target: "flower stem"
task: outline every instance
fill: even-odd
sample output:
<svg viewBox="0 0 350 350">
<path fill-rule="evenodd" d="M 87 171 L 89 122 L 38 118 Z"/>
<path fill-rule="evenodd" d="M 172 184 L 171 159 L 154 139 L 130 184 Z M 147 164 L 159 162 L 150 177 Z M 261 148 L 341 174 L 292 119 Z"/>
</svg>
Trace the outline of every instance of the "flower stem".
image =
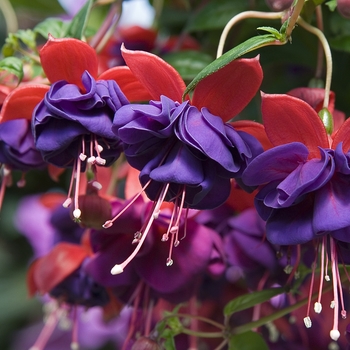
<svg viewBox="0 0 350 350">
<path fill-rule="evenodd" d="M 13 33 L 17 32 L 18 28 L 18 23 L 17 19 L 16 14 L 9 0 L 0 0 L 0 10 L 3 14 L 4 19 L 6 23 L 6 27 L 7 33 Z"/>
<path fill-rule="evenodd" d="M 235 24 L 242 20 L 250 18 L 271 19 L 277 19 L 282 18 L 284 12 L 271 12 L 250 11 L 247 11 L 240 13 L 233 17 L 226 25 L 221 35 L 217 51 L 217 58 L 221 56 L 223 53 L 224 45 L 227 38 L 227 36 L 229 32 Z"/>
<path fill-rule="evenodd" d="M 285 34 L 287 39 L 290 38 L 291 35 L 296 23 L 297 22 L 301 11 L 304 5 L 305 1 L 306 0 L 297 0 L 292 13 L 289 19 L 288 18 L 288 23 Z"/>
<path fill-rule="evenodd" d="M 332 60 L 332 56 L 329 44 L 323 32 L 319 29 L 310 25 L 301 18 L 298 19 L 298 24 L 299 24 L 305 29 L 315 35 L 316 35 L 323 47 L 324 52 L 326 61 L 326 70 L 325 93 L 323 107 L 328 109 L 329 101 L 330 90 L 332 75 L 333 65 Z"/>
</svg>

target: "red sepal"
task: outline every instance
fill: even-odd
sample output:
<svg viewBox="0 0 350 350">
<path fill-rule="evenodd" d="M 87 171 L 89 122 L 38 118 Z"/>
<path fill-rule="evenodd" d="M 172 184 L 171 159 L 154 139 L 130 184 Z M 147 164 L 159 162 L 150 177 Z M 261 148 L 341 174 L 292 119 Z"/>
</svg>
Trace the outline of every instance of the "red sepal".
<svg viewBox="0 0 350 350">
<path fill-rule="evenodd" d="M 95 50 L 86 43 L 77 39 L 71 38 L 66 38 L 56 39 L 49 34 L 49 39 L 40 51 L 41 64 L 46 75 L 50 82 L 53 83 L 60 80 L 65 80 L 69 83 L 77 85 L 83 90 L 84 90 L 81 79 L 85 70 L 89 72 L 92 77 L 96 79 L 98 72 L 98 59 Z"/>
<path fill-rule="evenodd" d="M 54 247 L 49 254 L 35 261 L 31 267 L 28 274 L 28 283 L 29 291 L 33 296 L 33 293 L 37 292 L 44 294 L 51 290 L 77 269 L 79 268 L 83 261 L 88 255 L 87 251 L 81 246 L 74 244 L 64 242 L 60 242 Z"/>
<path fill-rule="evenodd" d="M 262 109 L 263 121 L 267 135 L 272 144 L 276 146 L 294 142 L 301 142 L 307 147 L 310 153 L 308 158 L 320 158 L 319 146 L 325 148 L 329 147 L 328 137 L 322 122 L 317 113 L 309 104 L 300 99 L 288 95 L 278 94 L 266 94 L 262 93 Z"/>
<path fill-rule="evenodd" d="M 110 69 L 104 72 L 99 76 L 98 80 L 114 80 L 118 84 L 122 91 L 130 102 L 149 101 L 152 97 L 148 90 L 142 85 L 140 81 L 139 82 L 131 71 L 129 67 L 125 66 L 119 66 Z"/>
<path fill-rule="evenodd" d="M 262 82 L 263 74 L 259 61 L 259 56 L 252 59 L 243 59 L 235 60 L 214 73 L 201 80 L 195 88 L 192 100 L 192 104 L 198 108 L 207 107 L 210 112 L 215 115 L 221 117 L 224 122 L 228 121 L 241 112 L 256 94 Z"/>
<path fill-rule="evenodd" d="M 175 101 L 182 102 L 182 95 L 186 87 L 185 83 L 179 74 L 174 68 L 159 57 L 150 53 L 142 51 L 134 51 L 128 50 L 122 45 L 121 49 L 123 58 L 132 72 L 141 83 L 149 92 L 154 100 L 160 100 L 160 96 L 164 95 Z"/>
<path fill-rule="evenodd" d="M 350 119 L 347 119 L 338 130 L 335 134 L 333 139 L 332 148 L 333 149 L 335 149 L 337 145 L 341 142 L 343 142 L 342 147 L 343 150 L 346 154 L 350 149 L 350 136 L 349 138 L 350 132 Z"/>
<path fill-rule="evenodd" d="M 29 85 L 22 85 L 13 90 L 6 98 L 3 104 L 1 111 L 0 118 L 0 122 L 5 122 L 10 120 L 19 119 L 24 119 L 31 120 L 33 111 L 37 104 L 44 98 L 45 94 L 49 89 L 49 86 L 37 84 L 39 85 L 27 84 Z"/>
<path fill-rule="evenodd" d="M 243 131 L 255 137 L 261 144 L 264 150 L 266 150 L 273 147 L 271 143 L 266 134 L 266 133 L 265 129 L 263 125 L 257 122 L 246 120 L 239 120 L 241 121 L 237 121 L 230 123 L 235 129 L 239 131 Z"/>
<path fill-rule="evenodd" d="M 301 99 L 306 102 L 318 112 L 323 108 L 323 105 L 325 93 L 325 89 L 319 88 L 300 87 L 289 91 L 287 94 Z M 335 98 L 335 93 L 331 90 L 329 96 L 329 102 L 328 109 L 332 114 L 334 110 Z"/>
</svg>

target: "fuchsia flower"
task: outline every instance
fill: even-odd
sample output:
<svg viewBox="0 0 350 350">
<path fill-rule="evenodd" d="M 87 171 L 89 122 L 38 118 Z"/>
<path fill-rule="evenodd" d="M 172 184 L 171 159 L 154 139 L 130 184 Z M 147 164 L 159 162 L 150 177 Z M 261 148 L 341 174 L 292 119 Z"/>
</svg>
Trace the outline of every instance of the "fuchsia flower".
<svg viewBox="0 0 350 350">
<path fill-rule="evenodd" d="M 58 167 L 73 167 L 72 184 L 75 180 L 75 207 L 73 212 L 78 220 L 81 214 L 78 203 L 80 172 L 84 171 L 87 165 L 96 172 L 95 165 L 111 165 L 120 153 L 120 143 L 111 130 L 112 121 L 115 111 L 123 105 L 128 104 L 130 100 L 143 100 L 149 98 L 149 94 L 135 78 L 128 67 L 114 67 L 98 76 L 98 58 L 95 50 L 85 43 L 79 40 L 69 38 L 65 39 L 55 39 L 49 35 L 49 40 L 40 51 L 41 64 L 46 75 L 52 86 L 36 84 L 29 84 L 14 90 L 4 102 L 1 114 L 1 122 L 22 118 L 31 119 L 34 112 L 32 121 L 35 143 L 46 161 Z M 66 205 L 70 204 L 72 199 L 68 198 Z"/>
<path fill-rule="evenodd" d="M 163 201 L 174 202 L 174 207 L 167 232 L 176 237 L 174 242 L 179 242 L 178 238 L 179 224 L 183 208 L 204 209 L 214 208 L 225 202 L 231 192 L 231 178 L 239 177 L 251 159 L 262 151 L 261 145 L 254 137 L 243 131 L 237 131 L 227 121 L 234 117 L 244 108 L 257 92 L 262 80 L 262 70 L 257 58 L 233 61 L 200 81 L 195 88 L 191 100 L 185 95 L 186 101 L 182 102 L 186 86 L 178 72 L 163 60 L 150 53 L 139 51 L 131 51 L 122 47 L 123 57 L 132 72 L 149 92 L 153 100 L 147 105 L 125 105 L 116 112 L 113 124 L 113 130 L 122 142 L 127 160 L 133 167 L 141 171 L 139 179 L 148 197 L 154 201 L 154 205 L 141 231 L 140 238 L 136 251 L 140 248 L 154 220 L 158 217 Z M 113 273 L 121 273 L 127 263 L 115 266 Z M 106 221 L 105 227 L 110 227 L 116 219 Z"/>
<path fill-rule="evenodd" d="M 350 120 L 346 121 L 331 138 L 327 133 L 322 121 L 311 105 L 300 99 L 287 95 L 274 95 L 262 94 L 262 114 L 266 133 L 274 147 L 268 150 L 257 157 L 249 164 L 243 175 L 243 182 L 251 186 L 261 186 L 255 198 L 256 207 L 260 215 L 266 222 L 266 237 L 271 243 L 279 245 L 296 245 L 315 240 L 317 247 L 321 246 L 321 281 L 319 298 L 315 305 L 315 311 L 319 313 L 322 307 L 320 302 L 323 278 L 329 279 L 328 274 L 324 269 L 325 247 L 329 244 L 329 254 L 333 277 L 334 303 L 334 325 L 330 336 L 335 340 L 339 338 L 338 323 L 339 302 L 342 305 L 342 316 L 347 317 L 342 300 L 341 286 L 339 277 L 336 241 L 350 242 L 350 220 L 348 199 L 350 195 Z M 306 326 L 311 326 L 311 321 L 308 314 L 305 321 Z M 338 301 L 338 291 L 341 295 L 341 302 Z"/>
</svg>

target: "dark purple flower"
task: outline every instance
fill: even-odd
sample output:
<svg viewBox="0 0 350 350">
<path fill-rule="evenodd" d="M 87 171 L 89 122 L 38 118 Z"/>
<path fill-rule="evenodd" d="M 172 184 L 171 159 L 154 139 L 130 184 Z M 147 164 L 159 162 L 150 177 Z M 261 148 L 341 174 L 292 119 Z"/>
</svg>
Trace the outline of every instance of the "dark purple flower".
<svg viewBox="0 0 350 350">
<path fill-rule="evenodd" d="M 112 129 L 122 141 L 127 159 L 132 166 L 141 171 L 140 180 L 143 187 L 151 180 L 145 191 L 151 200 L 156 200 L 164 185 L 170 184 L 164 200 L 173 201 L 184 193 L 184 207 L 199 209 L 209 209 L 217 207 L 225 201 L 229 195 L 231 186 L 230 179 L 240 176 L 248 163 L 249 159 L 261 151 L 260 143 L 245 132 L 237 131 L 219 117 L 213 115 L 204 107 L 201 111 L 187 102 L 178 103 L 162 95 L 161 101 L 151 101 L 149 105 L 134 105 L 124 106 L 116 112 Z"/>
<path fill-rule="evenodd" d="M 279 245 L 298 245 L 310 242 L 315 243 L 315 252 L 321 254 L 321 279 L 329 279 L 325 261 L 329 260 L 332 267 L 334 301 L 334 324 L 329 336 L 336 341 L 340 336 L 337 319 L 340 309 L 342 317 L 346 317 L 344 302 L 339 302 L 338 291 L 342 299 L 341 281 L 338 272 L 338 250 L 337 245 L 339 241 L 350 242 L 349 234 L 350 220 L 349 212 L 350 180 L 350 147 L 348 135 L 350 121 L 346 121 L 331 138 L 316 111 L 307 103 L 297 98 L 287 95 L 262 95 L 262 109 L 265 131 L 274 147 L 257 156 L 248 166 L 242 176 L 243 182 L 250 186 L 261 186 L 255 198 L 256 207 L 260 215 L 266 222 L 266 237 L 271 243 Z M 321 301 L 322 285 L 320 283 L 318 300 L 315 304 L 315 312 L 320 313 L 322 309 Z M 304 320 L 306 327 L 310 328 L 312 323 L 308 312 Z M 314 276 L 317 261 L 315 258 L 312 271 Z"/>
<path fill-rule="evenodd" d="M 8 169 L 19 170 L 25 172 L 29 170 L 44 168 L 46 164 L 43 159 L 40 153 L 35 146 L 30 123 L 27 119 L 15 119 L 0 123 L 0 163 L 5 164 Z"/>
<path fill-rule="evenodd" d="M 86 70 L 82 77 L 82 82 L 86 91 L 82 92 L 79 87 L 63 80 L 55 82 L 46 94 L 44 99 L 36 108 L 33 113 L 33 127 L 36 146 L 41 152 L 46 161 L 60 167 L 73 167 L 78 158 L 82 159 L 96 157 L 97 164 L 109 166 L 119 157 L 121 150 L 119 140 L 111 130 L 112 122 L 114 114 L 120 107 L 129 103 L 114 80 L 95 80 Z M 83 162 L 82 168 L 86 167 Z"/>
</svg>

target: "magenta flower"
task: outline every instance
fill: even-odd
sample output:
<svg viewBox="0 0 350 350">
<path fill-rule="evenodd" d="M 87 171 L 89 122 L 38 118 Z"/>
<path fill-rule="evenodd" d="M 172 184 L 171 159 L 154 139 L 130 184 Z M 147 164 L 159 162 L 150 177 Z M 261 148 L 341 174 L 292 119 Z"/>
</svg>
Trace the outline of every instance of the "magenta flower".
<svg viewBox="0 0 350 350">
<path fill-rule="evenodd" d="M 131 239 L 136 243 L 141 239 L 139 231 L 134 235 L 136 229 L 142 225 L 141 217 L 151 210 L 151 205 L 138 198 L 134 205 L 119 218 L 118 225 L 114 225 L 106 230 L 92 231 L 91 236 L 92 247 L 95 254 L 85 268 L 97 282 L 107 287 L 112 287 L 119 298 L 127 301 L 135 290 L 137 285 L 142 282 L 151 289 L 152 297 L 160 297 L 169 301 L 177 303 L 188 300 L 196 291 L 204 275 L 220 276 L 224 270 L 222 241 L 215 231 L 197 223 L 192 219 L 188 218 L 186 225 L 188 236 L 182 241 L 169 232 L 165 235 L 171 215 L 170 211 L 164 209 L 155 220 L 139 253 L 132 259 L 128 259 L 128 266 L 122 274 L 111 275 L 110 271 L 115 265 L 132 254 Z M 119 212 L 126 208 L 129 203 L 113 202 L 114 213 Z M 179 225 L 181 231 L 183 231 L 185 223 L 182 219 Z M 177 242 L 173 248 L 175 238 Z M 169 247 L 164 250 L 164 245 Z M 221 264 L 221 268 L 217 267 Z"/>
</svg>

